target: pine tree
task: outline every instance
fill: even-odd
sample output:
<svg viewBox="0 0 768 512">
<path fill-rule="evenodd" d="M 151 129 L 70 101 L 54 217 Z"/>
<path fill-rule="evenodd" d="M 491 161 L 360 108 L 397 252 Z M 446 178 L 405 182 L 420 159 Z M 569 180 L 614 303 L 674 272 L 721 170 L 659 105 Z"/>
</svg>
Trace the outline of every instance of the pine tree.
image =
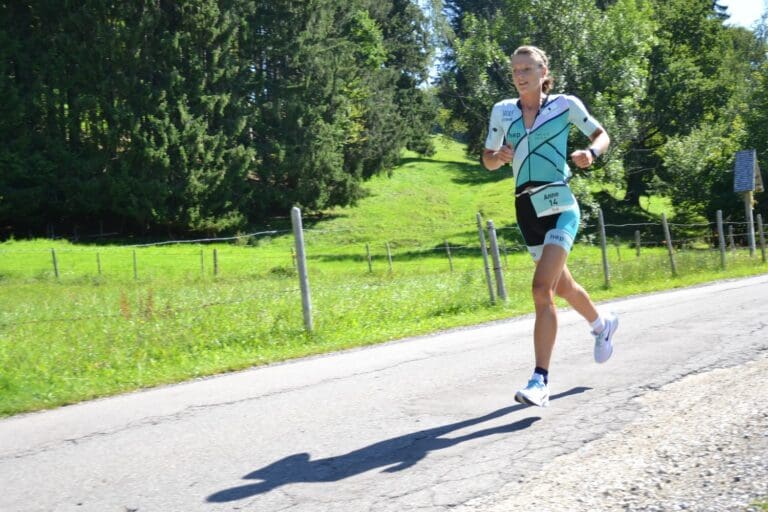
<svg viewBox="0 0 768 512">
<path fill-rule="evenodd" d="M 231 230 L 274 214 L 284 215 L 293 204 L 316 210 L 351 203 L 361 196 L 363 180 L 394 167 L 405 145 L 427 152 L 433 105 L 418 87 L 425 76 L 429 51 L 421 10 L 409 1 L 335 0 L 283 1 L 215 0 L 110 2 L 106 0 L 83 0 L 64 10 L 50 0 L 0 4 L 0 71 L 0 90 L 6 99 L 0 130 L 5 142 L 0 151 L 0 223 L 19 229 L 52 223 L 69 226 L 104 221 L 130 231 L 155 229 L 215 232 Z"/>
</svg>

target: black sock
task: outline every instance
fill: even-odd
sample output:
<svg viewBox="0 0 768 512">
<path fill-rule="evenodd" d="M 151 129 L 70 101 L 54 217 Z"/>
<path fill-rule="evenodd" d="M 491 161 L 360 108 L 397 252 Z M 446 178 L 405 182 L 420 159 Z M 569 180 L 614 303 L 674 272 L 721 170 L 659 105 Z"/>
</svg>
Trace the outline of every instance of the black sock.
<svg viewBox="0 0 768 512">
<path fill-rule="evenodd" d="M 542 375 L 545 384 L 548 384 L 548 370 L 537 366 L 534 370 L 534 373 L 538 373 L 538 374 Z"/>
</svg>

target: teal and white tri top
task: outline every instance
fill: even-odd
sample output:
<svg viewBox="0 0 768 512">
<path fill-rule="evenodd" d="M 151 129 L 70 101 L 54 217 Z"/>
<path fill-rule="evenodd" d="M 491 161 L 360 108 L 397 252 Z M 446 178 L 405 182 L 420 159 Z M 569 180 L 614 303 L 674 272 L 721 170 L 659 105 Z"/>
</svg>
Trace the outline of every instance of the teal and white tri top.
<svg viewBox="0 0 768 512">
<path fill-rule="evenodd" d="M 529 130 L 525 128 L 519 99 L 507 99 L 495 104 L 491 113 L 488 134 L 485 144 L 486 149 L 497 152 L 503 144 L 511 144 L 515 152 L 512 164 L 516 189 L 529 182 L 549 183 L 566 179 L 570 176 L 570 169 L 567 164 L 567 145 L 570 126 L 574 125 L 589 138 L 597 128 L 603 128 L 588 112 L 581 100 L 571 95 L 557 95 L 553 94 L 546 99 Z"/>
</svg>

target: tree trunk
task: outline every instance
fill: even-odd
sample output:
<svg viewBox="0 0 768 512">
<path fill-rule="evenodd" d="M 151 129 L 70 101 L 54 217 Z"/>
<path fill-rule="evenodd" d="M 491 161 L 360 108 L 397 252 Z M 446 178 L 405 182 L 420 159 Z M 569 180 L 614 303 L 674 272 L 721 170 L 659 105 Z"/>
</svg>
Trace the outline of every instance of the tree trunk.
<svg viewBox="0 0 768 512">
<path fill-rule="evenodd" d="M 642 180 L 642 173 L 629 171 L 628 170 L 626 178 L 626 192 L 624 200 L 623 200 L 626 205 L 632 207 L 640 207 L 640 196 L 646 192 L 646 187 Z"/>
</svg>

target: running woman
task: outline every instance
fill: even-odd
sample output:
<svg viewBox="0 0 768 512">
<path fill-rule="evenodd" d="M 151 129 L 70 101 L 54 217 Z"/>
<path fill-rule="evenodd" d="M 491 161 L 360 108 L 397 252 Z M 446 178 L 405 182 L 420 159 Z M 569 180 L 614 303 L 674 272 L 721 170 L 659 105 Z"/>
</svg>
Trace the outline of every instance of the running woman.
<svg viewBox="0 0 768 512">
<path fill-rule="evenodd" d="M 549 61 L 545 52 L 534 46 L 522 46 L 514 51 L 511 57 L 511 73 L 520 98 L 503 100 L 493 106 L 482 162 L 487 169 L 493 171 L 508 163 L 512 163 L 515 185 L 517 222 L 527 247 L 536 264 L 532 284 L 532 292 L 535 309 L 534 341 L 535 369 L 527 385 L 516 393 L 515 400 L 530 405 L 547 406 L 549 401 L 549 369 L 558 326 L 557 312 L 554 300 L 555 294 L 565 300 L 589 322 L 594 338 L 594 360 L 602 364 L 611 357 L 613 350 L 612 338 L 618 326 L 618 319 L 615 314 L 600 315 L 584 288 L 575 281 L 566 263 L 580 224 L 580 212 L 578 204 L 567 184 L 571 174 L 566 159 L 568 135 L 572 124 L 592 141 L 587 148 L 574 151 L 570 154 L 571 161 L 579 168 L 588 168 L 609 146 L 610 138 L 600 123 L 593 118 L 578 97 L 565 94 L 551 94 L 553 80 L 549 73 Z"/>
</svg>

